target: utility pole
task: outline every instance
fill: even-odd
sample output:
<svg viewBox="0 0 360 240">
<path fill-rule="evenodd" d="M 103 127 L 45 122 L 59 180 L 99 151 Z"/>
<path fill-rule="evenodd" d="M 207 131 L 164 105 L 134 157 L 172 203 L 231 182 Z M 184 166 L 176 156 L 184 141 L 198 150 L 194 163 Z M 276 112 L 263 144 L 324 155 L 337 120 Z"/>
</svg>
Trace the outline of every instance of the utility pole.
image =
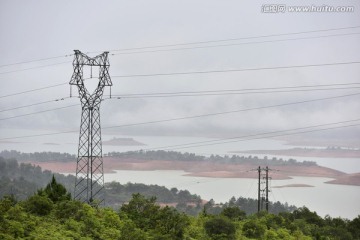
<svg viewBox="0 0 360 240">
<path fill-rule="evenodd" d="M 261 209 L 260 208 L 261 202 L 261 198 L 260 200 L 261 196 L 260 194 L 261 184 L 261 168 L 259 165 L 258 170 L 258 211 L 259 213 Z"/>
<path fill-rule="evenodd" d="M 69 84 L 77 86 L 82 109 L 80 130 L 76 174 L 76 178 L 74 194 L 74 199 L 89 203 L 90 204 L 101 204 L 104 200 L 102 191 L 104 187 L 103 162 L 102 155 L 101 127 L 100 122 L 100 106 L 102 99 L 105 86 L 112 86 L 112 82 L 109 73 L 109 65 L 108 52 L 105 52 L 93 58 L 89 57 L 78 50 L 74 50 L 75 54 L 74 55 L 73 65 L 74 71 Z M 95 66 L 99 67 L 99 82 L 96 89 L 93 93 L 89 93 L 84 84 L 83 67 L 86 66 Z"/>
<path fill-rule="evenodd" d="M 267 213 L 269 209 L 269 202 L 268 195 L 269 191 L 268 186 L 268 177 L 269 179 L 268 175 L 269 169 L 267 165 L 265 169 L 266 173 L 266 186 L 265 191 L 266 195 L 265 204 Z"/>
</svg>

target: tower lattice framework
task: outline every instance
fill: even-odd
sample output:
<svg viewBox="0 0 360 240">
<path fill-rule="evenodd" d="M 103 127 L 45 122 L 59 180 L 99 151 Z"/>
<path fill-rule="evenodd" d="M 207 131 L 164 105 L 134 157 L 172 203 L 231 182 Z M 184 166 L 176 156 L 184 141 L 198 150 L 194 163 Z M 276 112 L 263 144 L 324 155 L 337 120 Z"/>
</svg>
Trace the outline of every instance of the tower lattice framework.
<svg viewBox="0 0 360 240">
<path fill-rule="evenodd" d="M 82 109 L 80 130 L 76 174 L 76 178 L 74 194 L 74 198 L 81 201 L 89 203 L 94 203 L 94 201 L 99 204 L 104 201 L 104 197 L 103 193 L 104 183 L 101 134 L 100 115 L 100 106 L 102 99 L 105 86 L 112 86 L 112 82 L 109 73 L 109 65 L 108 52 L 105 52 L 93 58 L 89 57 L 78 50 L 74 50 L 75 54 L 74 55 L 73 65 L 74 71 L 69 84 L 77 86 Z M 99 67 L 99 81 L 97 87 L 93 93 L 89 93 L 84 84 L 83 70 L 84 66 L 95 66 Z"/>
</svg>

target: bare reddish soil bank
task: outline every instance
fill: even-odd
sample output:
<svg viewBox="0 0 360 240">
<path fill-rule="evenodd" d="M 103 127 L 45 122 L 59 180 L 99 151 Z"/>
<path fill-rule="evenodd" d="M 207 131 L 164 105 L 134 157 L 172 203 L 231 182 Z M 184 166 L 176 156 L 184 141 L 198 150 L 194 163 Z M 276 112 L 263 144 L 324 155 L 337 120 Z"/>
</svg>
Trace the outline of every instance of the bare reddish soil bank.
<svg viewBox="0 0 360 240">
<path fill-rule="evenodd" d="M 134 170 L 138 171 L 161 170 L 180 170 L 185 171 L 187 176 L 194 176 L 220 178 L 257 178 L 257 165 L 249 164 L 231 164 L 213 163 L 197 161 L 178 161 L 156 160 L 123 159 L 108 157 L 104 157 L 104 173 L 110 173 L 116 170 Z M 288 179 L 292 176 L 323 177 L 336 179 L 328 182 L 334 184 L 356 185 L 360 186 L 360 173 L 356 174 L 348 174 L 329 168 L 318 166 L 295 166 L 297 165 L 287 166 L 279 166 L 269 167 L 277 171 L 272 171 L 271 174 L 272 179 Z M 74 173 L 76 168 L 76 161 L 72 162 L 32 162 L 32 164 L 38 165 L 45 169 L 61 173 Z"/>
</svg>

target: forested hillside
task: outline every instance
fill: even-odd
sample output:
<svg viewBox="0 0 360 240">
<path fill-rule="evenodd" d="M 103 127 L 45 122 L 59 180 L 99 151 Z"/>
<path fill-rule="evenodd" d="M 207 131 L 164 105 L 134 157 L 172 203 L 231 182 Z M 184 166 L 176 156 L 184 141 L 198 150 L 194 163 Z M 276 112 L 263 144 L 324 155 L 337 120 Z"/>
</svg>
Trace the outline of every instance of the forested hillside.
<svg viewBox="0 0 360 240">
<path fill-rule="evenodd" d="M 41 167 L 25 163 L 19 163 L 14 159 L 5 159 L 0 156 L 0 197 L 7 195 L 12 195 L 19 200 L 23 200 L 30 196 L 40 188 L 43 188 L 51 179 L 54 174 L 59 183 L 63 184 L 69 192 L 73 192 L 73 187 L 75 182 L 75 178 L 72 174 L 66 176 L 62 174 L 53 173 L 47 170 L 42 171 Z M 140 193 L 147 197 L 156 196 L 161 203 L 182 203 L 191 204 L 195 206 L 201 203 L 201 199 L 199 196 L 191 194 L 186 190 L 179 190 L 175 188 L 170 190 L 162 186 L 130 183 L 121 184 L 117 182 L 105 183 L 105 190 L 106 206 L 117 207 L 130 200 L 133 193 Z"/>
<path fill-rule="evenodd" d="M 76 156 L 68 153 L 52 152 L 42 152 L 28 153 L 24 153 L 17 151 L 13 150 L 9 151 L 5 150 L 0 152 L 0 156 L 7 159 L 15 159 L 19 161 L 19 162 L 34 161 L 42 162 L 53 161 L 66 162 L 70 161 L 74 161 L 75 158 L 76 160 Z"/>
<path fill-rule="evenodd" d="M 46 183 L 50 181 L 54 174 L 58 182 L 64 185 L 69 192 L 73 192 L 75 177 L 72 175 L 57 174 L 47 170 L 42 170 L 39 166 L 35 166 L 28 163 L 19 163 L 14 159 L 5 159 L 0 156 L 0 197 L 7 195 L 12 195 L 18 200 L 25 200 L 39 189 L 44 187 Z M 151 197 L 155 196 L 160 203 L 174 206 L 180 211 L 195 215 L 203 210 L 204 203 L 200 196 L 192 194 L 186 190 L 180 190 L 176 188 L 168 189 L 162 186 L 154 185 L 148 185 L 137 183 L 125 183 L 111 182 L 105 184 L 105 205 L 116 209 L 130 200 L 133 194 L 140 193 L 147 197 Z M 238 199 L 232 198 L 229 203 L 240 207 L 249 215 L 257 211 L 257 200 L 240 197 Z M 271 212 L 276 213 L 287 211 L 292 211 L 297 208 L 278 202 L 269 204 Z M 228 203 L 218 204 L 211 200 L 205 204 L 205 206 L 210 213 L 219 213 Z"/>
<path fill-rule="evenodd" d="M 27 163 L 20 163 L 14 159 L 5 159 L 2 157 L 0 157 L 0 197 L 11 194 L 15 196 L 18 200 L 23 200 L 33 194 L 38 189 L 44 187 L 46 183 L 50 181 L 53 175 L 71 192 L 75 181 L 75 177 L 71 175 L 65 176 L 61 174 L 53 173 L 48 170 L 42 170 L 39 166 L 35 166 Z"/>
</svg>

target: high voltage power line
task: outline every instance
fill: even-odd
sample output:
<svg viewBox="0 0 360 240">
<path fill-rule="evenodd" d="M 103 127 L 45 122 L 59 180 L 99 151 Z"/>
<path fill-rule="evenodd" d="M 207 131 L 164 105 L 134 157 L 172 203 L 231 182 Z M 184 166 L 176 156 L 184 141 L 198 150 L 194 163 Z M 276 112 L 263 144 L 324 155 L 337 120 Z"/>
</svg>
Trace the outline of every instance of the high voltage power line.
<svg viewBox="0 0 360 240">
<path fill-rule="evenodd" d="M 68 82 L 64 82 L 66 83 L 60 83 L 53 85 L 51 85 L 44 87 L 32 89 L 20 92 L 14 93 L 9 94 L 0 96 L 0 98 L 4 98 L 13 96 L 27 93 L 36 91 L 45 90 L 51 88 L 53 88 L 61 86 L 68 85 Z M 87 80 L 91 78 L 86 78 L 83 80 Z"/>
<path fill-rule="evenodd" d="M 293 41 L 309 39 L 329 38 L 330 37 L 348 36 L 353 35 L 359 35 L 360 33 L 347 33 L 343 34 L 336 34 L 321 36 L 304 37 L 298 38 L 278 39 L 274 40 L 270 40 L 251 42 L 233 43 L 217 45 L 199 46 L 187 47 L 177 48 L 165 49 L 147 50 L 128 52 L 114 53 L 110 55 L 123 55 L 130 54 L 149 53 L 160 52 L 179 51 L 184 50 L 203 49 L 208 48 L 223 47 L 236 46 L 253 44 L 272 43 L 276 42 Z"/>
<path fill-rule="evenodd" d="M 324 131 L 338 129 L 353 127 L 360 126 L 360 123 L 342 126 L 330 127 L 318 129 L 306 130 L 307 131 L 293 132 L 295 131 L 307 129 L 334 125 L 360 121 L 360 119 L 349 120 L 345 121 L 329 123 L 325 124 L 315 125 L 298 128 L 276 131 L 268 132 L 256 134 L 246 135 L 239 137 L 226 138 L 215 140 L 201 141 L 189 143 L 173 145 L 164 146 L 144 149 L 140 149 L 146 151 L 162 149 L 169 150 L 181 149 L 199 147 L 213 145 L 225 144 L 229 143 L 254 140 L 263 139 L 293 135 L 303 134 Z M 31 135 L 18 137 L 8 138 L 4 138 L 0 139 L 1 140 L 15 139 L 22 138 L 38 136 L 45 136 L 61 134 L 66 133 L 73 133 L 78 131 L 68 131 L 66 132 L 62 132 L 45 134 Z M 268 135 L 270 136 L 263 136 Z"/>
<path fill-rule="evenodd" d="M 306 92 L 313 91 L 318 91 L 339 90 L 350 90 L 348 89 L 355 90 L 360 88 L 360 87 L 345 87 L 341 88 L 326 88 L 308 89 L 286 90 L 261 91 L 238 92 L 221 92 L 221 91 L 217 93 L 202 93 L 200 92 L 192 94 L 181 94 L 177 93 L 161 94 L 136 94 L 130 95 L 116 94 L 110 95 L 113 97 L 117 97 L 117 99 L 122 99 L 143 98 L 163 98 L 184 97 L 194 97 L 211 96 L 238 95 L 259 94 L 280 93 Z"/>
<path fill-rule="evenodd" d="M 18 115 L 4 118 L 0 118 L 0 121 L 26 116 L 33 115 L 41 113 L 54 111 L 61 110 L 67 108 L 78 106 L 80 105 L 78 104 L 74 104 L 68 106 L 50 109 L 36 112 Z M 312 102 L 316 101 L 332 99 L 346 97 L 352 96 L 359 95 L 360 93 L 356 93 L 354 94 L 350 94 L 332 97 L 325 98 L 313 100 L 304 101 L 292 103 L 274 105 L 277 107 L 280 106 L 297 104 L 302 103 Z M 103 101 L 113 99 L 111 98 L 107 98 L 102 100 Z M 34 105 L 38 105 L 46 102 L 41 102 L 43 103 L 36 104 L 32 104 L 29 106 Z M 13 108 L 16 109 L 23 108 L 24 106 L 23 107 L 19 107 Z M 7 109 L 7 110 L 4 111 L 8 111 L 12 110 L 14 109 Z M 261 110 L 264 107 L 260 107 Z M 159 97 L 161 96 L 157 96 L 155 97 Z M 168 97 L 170 96 L 166 96 L 164 97 Z M 256 108 L 254 109 L 258 109 L 260 108 Z M 0 111 L 1 112 L 3 112 L 4 110 L 2 111 Z"/>
<path fill-rule="evenodd" d="M 118 125 L 112 126 L 102 127 L 102 129 L 109 129 L 125 127 L 137 126 L 141 125 L 154 124 L 166 122 L 176 121 L 190 119 L 191 119 L 214 116 L 242 112 L 256 110 L 286 106 L 290 106 L 291 105 L 307 103 L 319 101 L 334 99 L 346 97 L 360 95 L 360 93 L 352 94 L 324 98 L 309 100 L 307 100 L 296 102 L 287 103 L 274 105 L 265 106 L 250 108 L 241 109 L 229 111 L 220 112 L 212 113 L 197 115 L 182 117 L 167 119 L 150 121 L 137 123 Z M 5 140 L 23 138 L 36 137 L 43 136 L 56 135 L 69 133 L 78 132 L 76 131 L 71 130 L 71 131 L 58 132 L 52 133 L 39 134 L 13 137 L 1 138 L 0 140 Z M 51 111 L 50 109 L 45 111 Z M 77 106 L 76 104 L 72 106 Z M 66 107 L 71 107 L 70 105 Z M 29 113 L 25 115 L 30 115 Z M 33 114 L 40 113 L 38 112 Z"/>
<path fill-rule="evenodd" d="M 11 119 L 27 116 L 32 115 L 48 112 L 59 110 L 60 110 L 73 107 L 75 106 L 79 106 L 81 104 L 72 104 L 74 105 L 70 105 L 62 107 L 50 109 L 36 112 L 30 113 L 19 115 L 3 118 L 0 118 L 0 121 Z"/>
<path fill-rule="evenodd" d="M 171 92 L 148 93 L 118 94 L 112 94 L 111 97 L 118 97 L 113 99 L 118 99 L 152 97 L 172 97 L 195 96 L 202 96 L 225 95 L 243 94 L 276 93 L 282 93 L 302 91 L 315 91 L 338 90 L 346 90 L 350 89 L 353 90 L 360 88 L 356 86 L 354 87 L 333 87 L 336 86 L 340 86 L 359 85 L 360 83 L 343 83 L 339 84 L 328 84 L 316 85 L 294 86 L 279 87 L 261 88 L 237 89 L 214 90 L 200 91 L 193 91 Z M 64 97 L 51 100 L 21 106 L 0 110 L 0 112 L 5 112 L 42 104 L 61 101 L 75 97 Z M 288 90 L 276 91 L 280 89 L 290 89 Z M 106 98 L 103 100 L 109 100 L 114 98 Z M 304 89 L 297 89 L 299 88 L 306 88 Z M 321 88 L 315 88 L 317 87 L 323 87 Z M 305 89 L 309 87 L 311 89 Z M 274 91 L 268 91 L 270 90 L 276 90 Z M 255 91 L 261 91 L 259 92 L 253 92 Z"/>
<path fill-rule="evenodd" d="M 3 112 L 15 110 L 23 108 L 25 108 L 33 106 L 41 105 L 43 104 L 56 102 L 63 101 L 72 97 L 62 97 L 64 98 L 59 98 L 51 100 L 40 102 L 35 103 L 27 105 L 24 105 L 16 107 L 0 110 L 0 112 Z"/>
<path fill-rule="evenodd" d="M 111 52 L 124 51 L 138 50 L 154 48 L 169 47 L 182 46 L 189 45 L 202 44 L 222 42 L 242 40 L 251 39 L 263 38 L 280 36 L 295 35 L 310 33 L 322 32 L 333 31 L 341 30 L 354 29 L 360 28 L 360 26 L 352 26 L 348 27 L 332 28 L 326 29 L 322 29 L 305 31 L 285 33 L 273 34 L 253 36 L 246 37 L 232 38 L 215 40 L 203 41 L 199 41 L 183 43 L 170 44 L 156 45 L 152 46 L 138 47 L 119 49 L 108 50 Z M 10 66 L 23 64 L 43 61 L 66 57 L 73 56 L 73 54 L 67 54 L 60 56 L 56 56 L 44 58 L 29 60 L 13 63 L 0 65 L 0 68 Z M 86 52 L 88 53 L 92 53 L 103 52 L 101 51 L 94 51 L 90 52 Z"/>
<path fill-rule="evenodd" d="M 295 131 L 299 130 L 332 125 L 347 123 L 351 122 L 360 121 L 360 119 L 351 120 L 333 123 L 317 125 L 310 126 L 299 128 L 285 130 L 269 132 L 257 134 L 247 135 L 239 137 L 226 138 L 215 140 L 201 141 L 190 143 L 173 145 L 157 147 L 144 149 L 140 149 L 146 151 L 151 150 L 162 149 L 169 150 L 189 148 L 206 146 L 223 144 L 236 142 L 253 140 L 264 139 L 278 137 L 293 135 L 309 133 L 345 128 L 350 127 L 360 126 L 360 123 L 343 126 L 325 128 L 321 129 L 316 129 L 297 132 L 292 133 L 291 131 Z M 288 132 L 290 133 L 279 134 L 277 133 Z M 262 136 L 264 135 L 269 135 L 271 136 Z M 272 136 L 271 134 L 276 134 Z"/>
<path fill-rule="evenodd" d="M 342 65 L 346 65 L 359 64 L 360 61 L 353 61 L 349 62 L 342 62 L 332 63 L 314 64 L 300 65 L 280 66 L 271 67 L 253 68 L 234 69 L 220 70 L 197 71 L 183 72 L 161 73 L 143 74 L 121 75 L 109 76 L 112 78 L 122 78 L 145 77 L 165 76 L 184 75 L 201 74 L 224 73 L 235 72 L 256 71 L 271 70 L 282 69 L 301 68 L 314 67 L 331 66 Z M 52 88 L 68 84 L 69 83 L 61 83 L 57 84 L 35 89 L 31 89 L 26 91 L 15 93 L 0 96 L 2 98 L 13 96 L 25 93 L 30 92 Z"/>
<path fill-rule="evenodd" d="M 355 26 L 351 27 L 337 28 L 328 29 L 316 30 L 297 32 L 277 34 L 273 34 L 256 36 L 245 37 L 225 39 L 205 41 L 191 42 L 186 43 L 170 44 L 150 46 L 129 48 L 119 49 L 114 49 L 109 52 L 121 52 L 119 53 L 114 53 L 111 55 L 128 54 L 147 53 L 151 52 L 174 51 L 194 49 L 205 48 L 209 48 L 231 46 L 241 45 L 248 44 L 256 44 L 289 41 L 309 39 L 324 38 L 344 36 L 356 35 L 360 34 L 360 33 L 344 33 L 334 34 L 319 36 L 315 36 L 296 38 L 281 39 L 271 40 L 252 42 L 248 42 L 228 44 L 217 45 L 201 46 L 188 47 L 184 48 L 164 49 L 150 50 L 130 52 L 129 51 L 149 49 L 158 48 L 168 47 L 183 46 L 199 44 L 203 44 L 232 41 L 250 39 L 254 39 L 272 37 L 279 36 L 296 35 L 308 33 L 312 33 L 321 32 L 359 28 L 360 26 Z M 31 60 L 14 63 L 0 65 L 0 68 L 22 64 L 37 62 L 72 56 L 74 54 L 67 54 L 67 55 L 51 57 Z M 0 72 L 0 74 L 4 74 L 35 69 L 40 68 L 68 63 L 70 62 L 62 62 L 58 63 L 50 64 L 28 68 L 3 72 Z M 89 53 L 96 53 L 100 51 L 94 51 L 92 52 L 86 52 Z"/>
<path fill-rule="evenodd" d="M 19 62 L 7 64 L 0 65 L 0 68 L 10 66 L 23 64 L 37 62 L 50 60 L 55 59 L 62 58 L 66 57 L 73 56 L 73 54 L 68 54 L 70 55 L 66 55 L 51 57 L 38 59 L 30 60 Z"/>
<path fill-rule="evenodd" d="M 322 32 L 331 31 L 341 30 L 352 29 L 360 28 L 360 26 L 352 26 L 350 27 L 334 28 L 326 29 L 314 30 L 306 31 L 294 32 L 286 33 L 274 34 L 262 35 L 245 37 L 233 38 L 214 40 L 205 41 L 201 41 L 182 43 L 171 44 L 157 45 L 141 47 L 127 48 L 119 49 L 115 49 L 109 50 L 110 52 L 125 51 L 139 50 L 155 48 L 168 47 L 182 46 L 200 44 L 214 43 L 221 42 L 234 41 L 252 39 L 263 38 L 280 36 L 295 35 L 310 33 Z M 101 51 L 94 51 L 92 52 L 88 52 L 91 53 L 96 53 Z"/>
<path fill-rule="evenodd" d="M 35 69 L 48 67 L 50 66 L 61 65 L 66 63 L 67 64 L 72 63 L 68 61 L 66 62 L 62 62 L 50 64 L 38 66 L 22 69 L 16 70 L 7 71 L 3 72 L 0 72 L 0 76 L 2 74 L 6 74 L 11 73 L 24 71 L 31 70 Z"/>
<path fill-rule="evenodd" d="M 61 86 L 69 84 L 67 83 L 60 83 L 62 84 L 57 84 L 44 87 L 33 89 L 28 90 L 20 92 L 14 93 L 9 94 L 0 96 L 0 98 L 4 98 L 14 96 L 23 94 L 31 92 L 40 91 L 38 90 L 43 90 L 47 89 Z"/>
<path fill-rule="evenodd" d="M 188 94 L 205 93 L 209 93 L 230 92 L 254 91 L 263 90 L 273 90 L 286 89 L 307 88 L 325 87 L 342 86 L 355 85 L 359 85 L 360 83 L 360 82 L 353 82 L 351 83 L 342 83 L 324 84 L 310 85 L 290 86 L 274 87 L 258 88 L 254 88 L 234 89 L 229 89 L 213 90 L 193 91 L 170 92 L 166 92 L 146 93 L 132 93 L 134 94 L 124 93 L 118 95 L 127 96 L 150 95 L 158 95 L 179 94 Z M 331 89 L 333 88 L 328 88 Z"/>
<path fill-rule="evenodd" d="M 263 92 L 243 92 L 246 90 L 240 90 L 241 92 L 234 92 L 237 90 L 228 90 L 187 92 L 163 93 L 137 94 L 119 95 L 124 98 L 147 97 L 161 97 L 198 96 L 221 95 L 266 93 L 277 92 L 313 91 L 335 90 L 346 89 L 355 89 L 358 87 L 354 87 L 350 88 L 302 89 L 280 91 L 276 90 Z M 141 74 L 113 76 L 115 78 L 142 77 L 161 76 L 200 74 L 234 72 L 282 69 L 312 67 L 356 64 L 360 63 L 356 61 L 354 62 L 331 63 L 321 64 L 299 65 L 276 67 L 250 68 L 242 69 L 215 70 L 207 71 L 183 72 L 163 73 L 145 74 Z M 360 26 L 356 26 L 354 27 L 341 28 L 333 29 L 317 30 L 302 32 L 279 34 L 231 39 L 227 39 L 208 41 L 187 43 L 175 44 L 170 44 L 161 46 L 139 47 L 141 48 L 111 50 L 114 51 L 126 51 L 155 48 L 196 44 L 200 44 L 216 42 L 234 41 L 244 39 L 258 38 L 287 35 L 300 34 L 314 32 L 318 32 L 338 30 L 344 29 L 359 28 Z M 142 52 L 169 51 L 202 48 L 227 46 L 231 46 L 244 44 L 261 43 L 307 39 L 318 38 L 353 35 L 360 34 L 360 33 L 346 33 L 342 34 L 335 34 L 323 36 L 317 36 L 297 38 L 287 39 L 269 40 L 258 42 L 253 42 L 226 44 L 207 46 L 199 46 L 171 49 L 162 49 Z M 66 83 L 54 85 L 25 91 L 17 93 L 0 96 L 0 98 L 8 97 L 27 93 L 46 89 L 68 84 Z M 49 60 L 63 57 L 72 56 L 70 55 L 65 55 L 21 62 L 10 64 L 0 65 L 2 67 Z M 73 107 L 79 104 L 68 106 L 15 116 L 0 119 L 0 120 L 4 120 L 52 111 Z M 70 62 L 64 62 L 60 63 L 57 63 L 6 72 L 0 72 L 0 74 L 22 71 L 62 64 Z M 1 110 L 0 112 L 8 111 L 47 103 L 54 101 L 53 100 L 36 103 L 9 109 Z M 175 121 L 175 119 L 165 119 L 167 120 L 162 120 L 143 123 L 123 125 L 124 126 L 132 126 L 151 123 L 169 121 Z M 277 107 L 289 105 L 316 101 L 320 101 L 320 99 L 294 103 L 290 103 L 277 105 Z M 358 95 L 359 93 L 321 99 L 322 100 L 337 98 L 341 97 Z M 261 107 L 257 108 L 238 110 L 238 112 L 272 107 L 276 107 L 274 106 Z M 201 115 L 189 117 L 177 118 L 176 120 L 199 117 Z M 200 117 L 215 115 L 220 115 L 220 113 L 203 115 Z M 116 53 L 119 54 L 123 54 L 140 53 L 138 52 L 129 52 L 125 53 Z M 112 126 L 106 127 L 104 129 L 108 128 L 121 127 L 119 126 Z M 286 87 L 290 89 L 295 87 Z"/>
<path fill-rule="evenodd" d="M 301 65 L 279 66 L 269 67 L 249 68 L 237 69 L 217 70 L 199 71 L 181 72 L 163 73 L 141 74 L 123 75 L 113 76 L 110 77 L 114 78 L 120 78 L 141 77 L 147 77 L 162 76 L 183 75 L 199 74 L 220 73 L 236 72 L 253 71 L 271 70 L 282 69 L 300 68 L 315 67 L 329 66 L 344 65 L 359 64 L 360 62 L 360 61 L 352 61 L 348 62 L 337 62 L 333 63 L 311 64 Z"/>
<path fill-rule="evenodd" d="M 182 120 L 198 118 L 205 117 L 215 116 L 219 115 L 236 113 L 241 112 L 256 110 L 271 108 L 286 106 L 294 105 L 296 104 L 300 104 L 318 101 L 327 100 L 346 97 L 352 96 L 359 95 L 360 93 L 355 93 L 357 94 L 351 94 L 333 97 L 323 98 L 320 99 L 306 100 L 298 102 L 287 103 L 274 105 L 264 106 L 260 107 L 248 108 L 236 110 L 227 111 L 214 113 L 204 114 L 185 117 L 174 118 L 170 119 L 151 121 L 147 122 L 130 124 L 113 126 L 107 127 L 103 127 L 103 129 L 117 128 L 122 127 L 136 126 L 140 125 L 151 124 L 166 122 Z"/>
</svg>

